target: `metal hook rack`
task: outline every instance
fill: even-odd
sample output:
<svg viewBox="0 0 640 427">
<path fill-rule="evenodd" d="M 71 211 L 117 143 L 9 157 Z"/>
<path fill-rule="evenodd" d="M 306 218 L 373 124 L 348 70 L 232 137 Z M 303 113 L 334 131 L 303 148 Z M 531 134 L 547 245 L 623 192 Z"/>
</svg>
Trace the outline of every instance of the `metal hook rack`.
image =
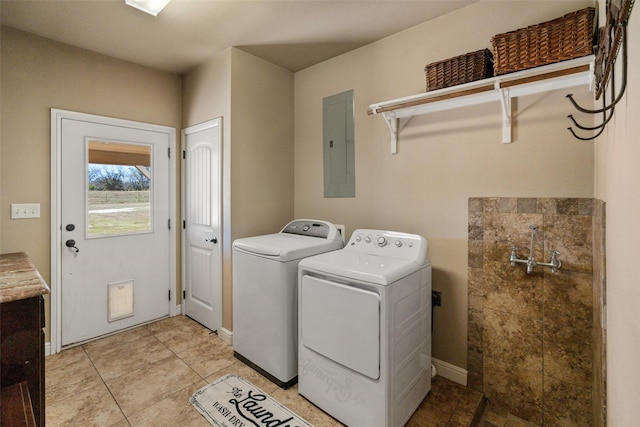
<svg viewBox="0 0 640 427">
<path fill-rule="evenodd" d="M 584 137 L 578 136 L 571 126 L 568 129 L 573 135 L 576 139 L 583 141 L 587 141 L 595 139 L 603 133 L 606 126 L 613 117 L 615 110 L 615 104 L 612 104 L 609 115 L 607 118 L 606 103 L 606 92 L 603 96 L 603 122 L 599 125 L 592 127 L 583 126 L 578 123 L 572 115 L 567 116 L 574 124 L 578 129 L 589 131 L 598 130 L 597 133 L 590 137 Z M 612 74 L 611 90 L 613 99 L 615 92 L 615 80 Z"/>
<path fill-rule="evenodd" d="M 593 131 L 597 130 L 597 133 L 590 137 L 582 137 L 577 134 L 571 126 L 567 128 L 577 140 L 587 141 L 595 139 L 603 133 L 606 126 L 612 118 L 615 111 L 615 107 L 622 99 L 626 90 L 627 84 L 628 50 L 627 24 L 629 19 L 634 0 L 626 0 L 622 8 L 617 17 L 620 21 L 614 25 L 615 32 L 611 46 L 610 56 L 604 59 L 606 62 L 602 80 L 597 82 L 596 100 L 602 93 L 603 97 L 602 102 L 603 108 L 594 110 L 583 108 L 574 100 L 572 93 L 566 96 L 578 111 L 587 114 L 592 114 L 603 113 L 603 120 L 601 124 L 593 127 L 588 127 L 580 125 L 572 115 L 567 116 L 579 130 Z M 614 81 L 616 59 L 621 43 L 622 45 L 622 83 L 619 94 L 615 96 L 615 79 Z M 611 74 L 611 92 L 612 102 L 607 106 L 605 88 L 609 74 Z M 607 118 L 607 112 L 611 113 Z M 612 6 L 608 3 L 608 7 Z"/>
</svg>

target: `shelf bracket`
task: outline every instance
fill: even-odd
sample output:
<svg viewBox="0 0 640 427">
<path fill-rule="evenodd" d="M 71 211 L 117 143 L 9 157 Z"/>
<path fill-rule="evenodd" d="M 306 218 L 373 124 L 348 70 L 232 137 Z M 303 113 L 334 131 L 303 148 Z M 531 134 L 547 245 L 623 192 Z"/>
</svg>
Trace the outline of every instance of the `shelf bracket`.
<svg viewBox="0 0 640 427">
<path fill-rule="evenodd" d="M 393 112 L 382 112 L 382 116 L 389 129 L 390 133 L 390 146 L 391 154 L 397 154 L 397 142 L 399 130 L 399 120 Z"/>
<path fill-rule="evenodd" d="M 502 108 L 503 119 L 502 134 L 502 143 L 504 144 L 512 142 L 512 108 L 511 97 L 509 88 L 501 88 L 501 83 L 499 80 L 495 82 L 494 86 L 496 90 L 499 94 Z"/>
</svg>

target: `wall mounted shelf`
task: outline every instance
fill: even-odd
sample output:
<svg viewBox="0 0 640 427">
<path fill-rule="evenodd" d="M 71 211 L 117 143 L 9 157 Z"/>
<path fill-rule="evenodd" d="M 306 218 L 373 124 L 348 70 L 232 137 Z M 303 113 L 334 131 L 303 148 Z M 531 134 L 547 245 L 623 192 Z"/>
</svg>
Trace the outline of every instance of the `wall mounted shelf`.
<svg viewBox="0 0 640 427">
<path fill-rule="evenodd" d="M 413 116 L 492 102 L 500 102 L 502 107 L 502 143 L 512 143 L 511 125 L 512 121 L 511 100 L 518 97 L 578 86 L 587 86 L 591 92 L 594 87 L 594 55 L 507 74 L 451 87 L 397 99 L 371 104 L 367 114 L 372 115 L 381 115 L 389 128 L 391 136 L 391 154 L 397 153 L 397 141 L 399 132 Z M 400 119 L 406 119 L 403 123 Z"/>
</svg>

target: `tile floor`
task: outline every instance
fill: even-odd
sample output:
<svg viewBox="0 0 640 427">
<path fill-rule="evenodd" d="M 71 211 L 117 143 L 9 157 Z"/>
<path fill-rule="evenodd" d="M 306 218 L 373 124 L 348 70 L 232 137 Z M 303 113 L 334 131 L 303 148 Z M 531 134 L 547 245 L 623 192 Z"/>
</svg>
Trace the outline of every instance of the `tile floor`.
<svg viewBox="0 0 640 427">
<path fill-rule="evenodd" d="M 223 375 L 231 373 L 240 375 L 313 424 L 318 427 L 343 426 L 298 394 L 295 386 L 287 390 L 283 390 L 234 357 L 232 348 L 208 330 L 185 316 L 176 316 L 66 350 L 46 358 L 46 423 L 47 427 L 64 426 L 210 426 L 188 401 L 193 392 Z M 470 426 L 482 400 L 481 394 L 441 377 L 436 377 L 430 393 L 406 425 L 414 427 L 449 426 Z"/>
<path fill-rule="evenodd" d="M 478 427 L 539 427 L 538 425 L 519 418 L 488 402 L 478 425 Z"/>
</svg>

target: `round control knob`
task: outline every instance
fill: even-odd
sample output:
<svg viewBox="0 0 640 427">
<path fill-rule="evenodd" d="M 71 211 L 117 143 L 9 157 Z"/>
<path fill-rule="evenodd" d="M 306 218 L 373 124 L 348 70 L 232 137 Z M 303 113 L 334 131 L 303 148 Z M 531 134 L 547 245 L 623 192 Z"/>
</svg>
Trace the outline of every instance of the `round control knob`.
<svg viewBox="0 0 640 427">
<path fill-rule="evenodd" d="M 395 246 L 399 248 L 402 247 L 402 242 L 400 240 L 396 240 L 395 242 Z"/>
<path fill-rule="evenodd" d="M 358 235 L 355 237 L 355 241 L 357 242 L 360 242 L 362 239 L 360 235 Z"/>
<path fill-rule="evenodd" d="M 377 245 L 380 247 L 384 247 L 387 243 L 386 238 L 382 236 L 377 239 Z"/>
<path fill-rule="evenodd" d="M 371 239 L 368 235 L 365 239 L 366 244 L 367 243 L 370 243 L 371 241 Z"/>
<path fill-rule="evenodd" d="M 309 230 L 310 228 L 310 226 L 309 225 L 305 225 L 303 228 L 303 232 L 304 230 L 305 232 Z"/>
</svg>

